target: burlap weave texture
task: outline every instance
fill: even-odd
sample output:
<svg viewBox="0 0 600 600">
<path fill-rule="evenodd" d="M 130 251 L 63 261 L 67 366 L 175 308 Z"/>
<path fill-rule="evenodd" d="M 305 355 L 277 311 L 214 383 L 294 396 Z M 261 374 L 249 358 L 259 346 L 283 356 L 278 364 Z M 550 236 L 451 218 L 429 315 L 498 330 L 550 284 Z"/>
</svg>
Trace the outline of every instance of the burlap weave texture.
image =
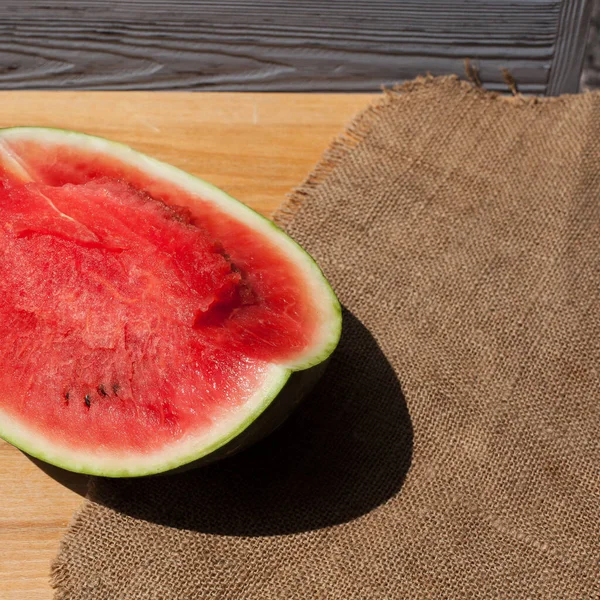
<svg viewBox="0 0 600 600">
<path fill-rule="evenodd" d="M 600 93 L 545 100 L 503 99 L 450 78 L 425 78 L 389 93 L 354 121 L 275 219 L 317 259 L 345 306 L 343 339 L 319 388 L 282 429 L 250 451 L 206 469 L 174 476 L 133 481 L 95 480 L 86 503 L 67 534 L 53 570 L 59 600 L 255 600 L 546 599 L 590 600 L 600 598 Z"/>
</svg>

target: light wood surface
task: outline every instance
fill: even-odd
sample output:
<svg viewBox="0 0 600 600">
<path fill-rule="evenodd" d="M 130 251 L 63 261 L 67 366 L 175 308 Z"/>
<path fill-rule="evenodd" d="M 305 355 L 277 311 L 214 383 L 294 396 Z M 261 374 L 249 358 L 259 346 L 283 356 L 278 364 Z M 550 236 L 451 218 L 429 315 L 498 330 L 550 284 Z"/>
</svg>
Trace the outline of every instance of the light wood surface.
<svg viewBox="0 0 600 600">
<path fill-rule="evenodd" d="M 274 91 L 376 91 L 383 84 L 391 84 L 428 72 L 435 74 L 464 73 L 463 60 L 468 57 L 479 67 L 481 79 L 487 88 L 507 91 L 500 68 L 509 68 L 523 93 L 556 93 L 577 91 L 591 9 L 591 0 L 383 0 L 293 0 L 160 0 L 1 0 L 0 5 L 0 89 L 176 89 Z"/>
<path fill-rule="evenodd" d="M 368 104 L 372 96 L 361 95 L 217 94 L 122 92 L 0 92 L 0 126 L 33 125 L 75 129 L 115 139 L 207 179 L 264 214 L 272 212 L 294 185 L 300 183 L 332 139 L 353 115 Z M 0 441 L 0 600 L 49 600 L 52 596 L 49 580 L 49 566 L 58 548 L 61 537 L 84 492 L 86 479 L 73 475 L 58 483 L 56 472 L 44 470 L 14 448 Z"/>
</svg>

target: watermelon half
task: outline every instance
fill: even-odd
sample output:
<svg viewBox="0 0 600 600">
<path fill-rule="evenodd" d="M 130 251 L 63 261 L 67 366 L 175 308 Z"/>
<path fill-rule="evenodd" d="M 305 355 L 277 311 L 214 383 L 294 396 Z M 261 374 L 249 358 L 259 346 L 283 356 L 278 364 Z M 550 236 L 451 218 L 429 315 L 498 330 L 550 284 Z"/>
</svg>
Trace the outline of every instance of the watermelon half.
<svg viewBox="0 0 600 600">
<path fill-rule="evenodd" d="M 21 126 L 0 131 L 0 436 L 29 454 L 69 470 L 112 477 L 141 476 L 213 460 L 258 439 L 278 425 L 313 384 L 341 336 L 341 310 L 334 293 L 312 258 L 271 222 L 208 183 L 120 144 L 76 132 Z"/>
</svg>

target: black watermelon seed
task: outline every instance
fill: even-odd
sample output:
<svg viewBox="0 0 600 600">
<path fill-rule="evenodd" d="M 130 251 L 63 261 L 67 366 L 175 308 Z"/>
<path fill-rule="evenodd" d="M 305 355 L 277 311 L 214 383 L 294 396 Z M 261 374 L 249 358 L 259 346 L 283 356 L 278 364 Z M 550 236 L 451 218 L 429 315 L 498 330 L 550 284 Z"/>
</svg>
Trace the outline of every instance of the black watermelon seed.
<svg viewBox="0 0 600 600">
<path fill-rule="evenodd" d="M 91 398 L 89 394 L 86 394 L 85 399 L 85 403 L 88 408 L 91 406 Z"/>
<path fill-rule="evenodd" d="M 106 390 L 103 384 L 100 384 L 97 389 L 99 395 L 106 398 L 107 394 Z"/>
<path fill-rule="evenodd" d="M 112 385 L 112 391 L 116 396 L 119 390 L 119 384 L 116 383 Z"/>
<path fill-rule="evenodd" d="M 69 403 L 70 393 L 67 391 L 64 395 L 65 400 L 67 404 Z"/>
</svg>

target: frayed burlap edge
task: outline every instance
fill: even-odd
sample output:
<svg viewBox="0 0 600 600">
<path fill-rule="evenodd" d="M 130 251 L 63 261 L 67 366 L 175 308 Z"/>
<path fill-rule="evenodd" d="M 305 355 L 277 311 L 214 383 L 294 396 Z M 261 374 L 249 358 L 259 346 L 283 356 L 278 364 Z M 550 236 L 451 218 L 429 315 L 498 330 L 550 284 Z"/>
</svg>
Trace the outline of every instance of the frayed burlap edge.
<svg viewBox="0 0 600 600">
<path fill-rule="evenodd" d="M 353 151 L 368 134 L 376 120 L 390 107 L 399 104 L 407 94 L 417 92 L 431 86 L 448 86 L 460 89 L 464 92 L 477 95 L 484 101 L 501 101 L 525 107 L 544 102 L 563 102 L 565 96 L 542 98 L 535 96 L 525 96 L 519 93 L 509 96 L 489 90 L 468 81 L 461 80 L 457 75 L 451 75 L 435 77 L 429 74 L 383 90 L 382 94 L 369 106 L 352 119 L 343 132 L 334 139 L 315 167 L 301 184 L 290 193 L 286 199 L 270 217 L 280 227 L 284 229 L 292 222 L 297 211 L 314 189 L 324 182 L 349 153 Z"/>
<path fill-rule="evenodd" d="M 50 585 L 55 591 L 54 600 L 68 600 L 68 596 L 66 590 L 68 586 L 66 585 L 70 579 L 68 555 L 68 548 L 71 543 L 74 543 L 80 529 L 83 527 L 85 519 L 84 513 L 93 502 L 86 498 L 82 507 L 74 514 L 60 543 L 59 550 L 55 558 L 52 562 L 50 570 Z"/>
</svg>

